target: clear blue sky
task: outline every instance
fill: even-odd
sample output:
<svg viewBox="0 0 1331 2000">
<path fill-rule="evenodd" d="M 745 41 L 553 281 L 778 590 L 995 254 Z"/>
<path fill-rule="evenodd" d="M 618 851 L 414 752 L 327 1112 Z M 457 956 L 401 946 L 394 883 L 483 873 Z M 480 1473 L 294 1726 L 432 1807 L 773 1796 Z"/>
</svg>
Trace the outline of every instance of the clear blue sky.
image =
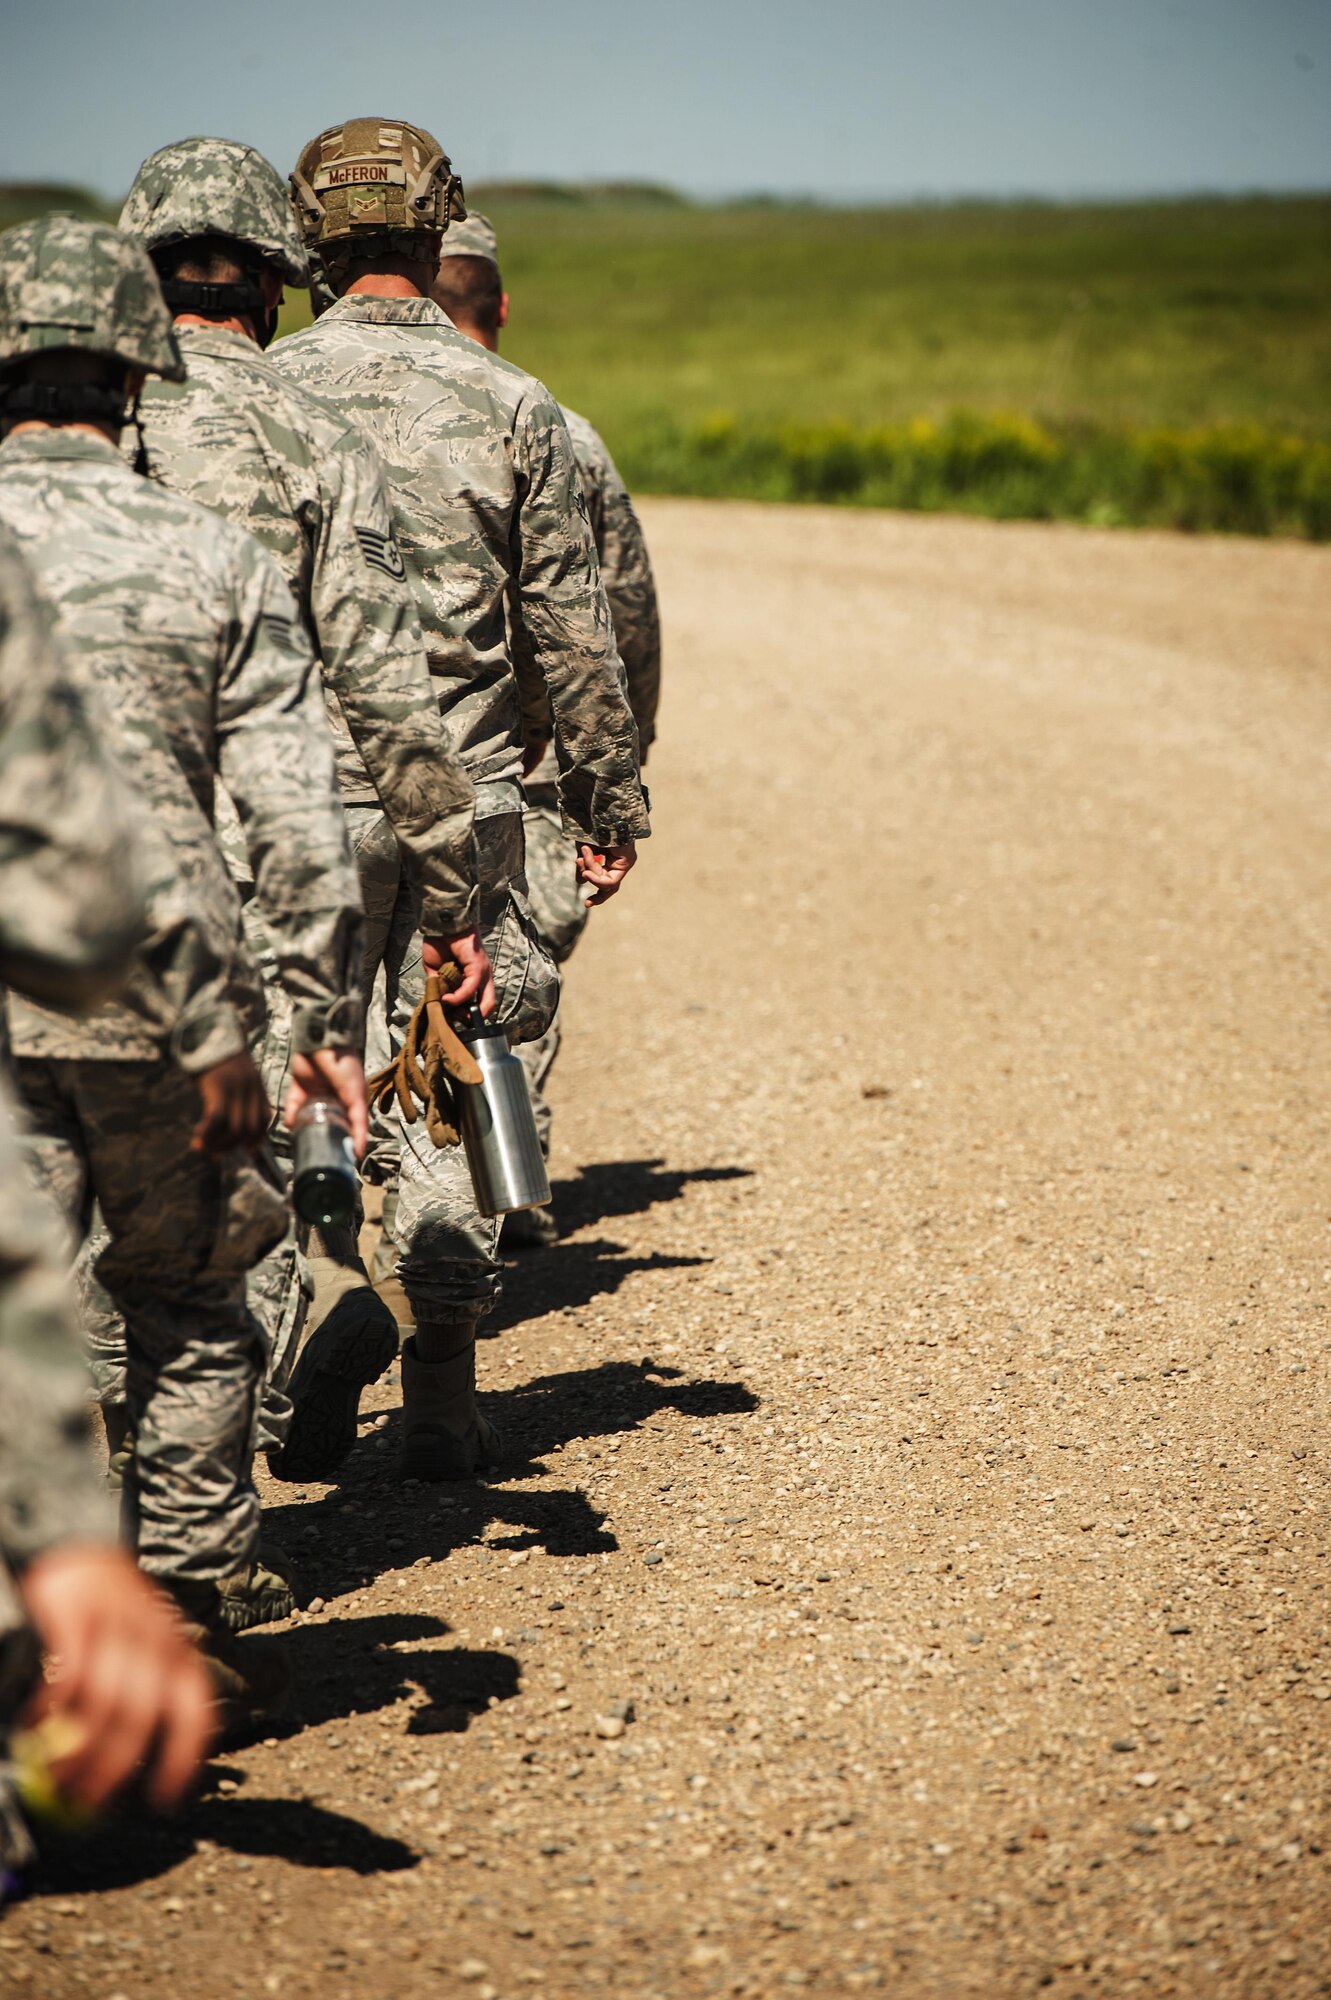
<svg viewBox="0 0 1331 2000">
<path fill-rule="evenodd" d="M 119 196 L 147 151 L 192 132 L 248 139 L 287 171 L 300 144 L 329 122 L 360 113 L 404 115 L 431 128 L 465 177 L 653 178 L 708 195 L 760 190 L 855 198 L 1024 193 L 1065 196 L 1331 186 L 1331 0 L 804 0 L 664 0 L 502 0 L 493 5 L 404 0 L 8 0 L 0 36 L 0 179 L 67 179 Z"/>
</svg>

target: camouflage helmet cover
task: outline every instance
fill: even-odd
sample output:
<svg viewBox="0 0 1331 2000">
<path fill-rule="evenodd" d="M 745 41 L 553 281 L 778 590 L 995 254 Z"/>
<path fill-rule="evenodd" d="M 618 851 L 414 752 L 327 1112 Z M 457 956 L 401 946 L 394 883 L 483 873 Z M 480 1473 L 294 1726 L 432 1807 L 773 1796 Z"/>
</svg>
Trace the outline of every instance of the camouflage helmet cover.
<svg viewBox="0 0 1331 2000">
<path fill-rule="evenodd" d="M 208 236 L 223 236 L 255 250 L 264 262 L 275 267 L 285 284 L 304 286 L 308 281 L 307 261 L 293 215 L 287 186 L 275 168 L 256 149 L 236 141 L 195 136 L 160 149 L 141 164 L 120 217 L 120 229 L 141 239 L 152 253 L 176 243 Z"/>
<path fill-rule="evenodd" d="M 185 378 L 185 368 L 153 265 L 141 244 L 105 225 L 90 223 L 65 214 L 55 214 L 17 226 L 0 235 L 0 371 L 45 352 L 73 349 L 119 361 L 126 367 L 180 382 Z"/>
<path fill-rule="evenodd" d="M 464 219 L 454 225 L 447 234 L 441 254 L 443 258 L 471 257 L 498 266 L 497 239 L 495 229 L 489 218 L 479 211 L 472 208 Z"/>
<path fill-rule="evenodd" d="M 326 130 L 303 148 L 291 179 L 298 223 L 305 243 L 327 267 L 381 251 L 434 257 L 449 223 L 467 216 L 461 182 L 437 141 L 424 129 L 403 122 L 374 117 L 353 119 Z"/>
</svg>

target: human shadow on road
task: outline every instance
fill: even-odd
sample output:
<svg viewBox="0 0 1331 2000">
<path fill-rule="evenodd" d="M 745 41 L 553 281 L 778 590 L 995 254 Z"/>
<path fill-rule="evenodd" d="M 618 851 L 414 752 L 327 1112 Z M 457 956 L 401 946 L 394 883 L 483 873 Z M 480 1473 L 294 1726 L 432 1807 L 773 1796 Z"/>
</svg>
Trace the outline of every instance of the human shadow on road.
<svg viewBox="0 0 1331 2000">
<path fill-rule="evenodd" d="M 616 1293 L 628 1277 L 643 1272 L 695 1268 L 711 1261 L 705 1257 L 654 1253 L 644 1256 L 629 1255 L 623 1244 L 604 1239 L 562 1242 L 533 1256 L 523 1257 L 506 1267 L 498 1305 L 480 1326 L 481 1338 L 494 1338 L 507 1328 L 544 1314 L 578 1309 L 596 1298 Z"/>
<path fill-rule="evenodd" d="M 201 1841 L 236 1854 L 285 1860 L 299 1866 L 323 1869 L 340 1868 L 363 1877 L 414 1869 L 422 1857 L 405 1841 L 379 1832 L 359 1820 L 301 1798 L 221 1797 L 214 1793 L 200 1797 L 172 1820 L 115 1818 L 82 1836 L 55 1834 L 43 1838 L 39 1860 L 29 1886 L 35 1896 L 98 1893 L 130 1887 L 172 1871 L 195 1853 Z M 214 1765 L 204 1779 L 214 1781 L 228 1769 Z"/>
<path fill-rule="evenodd" d="M 650 1362 L 608 1361 L 593 1367 L 556 1373 L 484 1394 L 487 1409 L 505 1436 L 508 1450 L 505 1484 L 403 1485 L 393 1476 L 398 1416 L 359 1445 L 344 1469 L 342 1487 L 320 1500 L 265 1508 L 267 1529 L 295 1558 L 302 1595 L 333 1596 L 357 1587 L 386 1569 L 406 1569 L 415 1562 L 440 1562 L 457 1549 L 484 1541 L 508 1549 L 540 1547 L 553 1556 L 583 1557 L 619 1547 L 602 1514 L 579 1489 L 515 1488 L 511 1482 L 540 1469 L 542 1458 L 572 1440 L 627 1434 L 667 1407 L 700 1419 L 752 1413 L 760 1401 L 742 1382 L 686 1378 L 681 1370 Z M 498 1524 L 512 1532 L 498 1541 L 489 1533 Z"/>
<path fill-rule="evenodd" d="M 562 1230 L 571 1232 L 601 1221 L 642 1212 L 659 1203 L 678 1199 L 690 1184 L 751 1178 L 751 1170 L 736 1166 L 669 1169 L 661 1158 L 598 1162 L 584 1165 L 574 1177 L 554 1182 L 552 1192 L 554 1212 Z"/>
<path fill-rule="evenodd" d="M 710 1378 L 686 1379 L 682 1370 L 649 1361 L 608 1360 L 594 1366 L 545 1376 L 498 1390 L 486 1383 L 485 1404 L 508 1441 L 513 1460 L 520 1449 L 533 1461 L 575 1440 L 630 1433 L 665 1408 L 697 1419 L 748 1414 L 758 1409 L 758 1397 L 741 1382 Z"/>
<path fill-rule="evenodd" d="M 403 1485 L 392 1473 L 396 1433 L 391 1425 L 376 1438 L 381 1454 L 373 1465 L 352 1461 L 344 1487 L 313 1503 L 265 1509 L 266 1526 L 294 1558 L 298 1600 L 305 1604 L 314 1596 L 330 1597 L 363 1586 L 385 1570 L 404 1569 L 423 1559 L 439 1561 L 458 1548 L 479 1542 L 496 1519 L 522 1531 L 553 1555 L 582 1556 L 613 1551 L 618 1543 L 604 1527 L 604 1516 L 576 1489 L 514 1493 L 479 1482 L 443 1486 Z"/>
<path fill-rule="evenodd" d="M 294 1673 L 290 1713 L 264 1725 L 264 1734 L 281 1737 L 334 1720 L 374 1713 L 415 1695 L 418 1699 L 408 1726 L 408 1733 L 462 1732 L 474 1717 L 518 1693 L 520 1663 L 510 1654 L 491 1650 L 407 1648 L 409 1642 L 443 1638 L 451 1629 L 445 1621 L 428 1613 L 390 1612 L 359 1618 L 336 1617 L 294 1627 L 282 1637 Z"/>
</svg>

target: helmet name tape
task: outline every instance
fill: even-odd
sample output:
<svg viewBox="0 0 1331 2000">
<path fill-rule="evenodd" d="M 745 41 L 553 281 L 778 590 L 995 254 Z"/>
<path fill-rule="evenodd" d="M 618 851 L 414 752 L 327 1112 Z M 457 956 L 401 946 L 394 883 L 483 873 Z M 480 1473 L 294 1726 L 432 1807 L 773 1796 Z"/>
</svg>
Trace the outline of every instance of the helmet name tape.
<svg viewBox="0 0 1331 2000">
<path fill-rule="evenodd" d="M 406 186 L 408 178 L 403 166 L 376 160 L 361 160 L 334 164 L 316 170 L 312 183 L 316 191 L 359 183 Z"/>
</svg>

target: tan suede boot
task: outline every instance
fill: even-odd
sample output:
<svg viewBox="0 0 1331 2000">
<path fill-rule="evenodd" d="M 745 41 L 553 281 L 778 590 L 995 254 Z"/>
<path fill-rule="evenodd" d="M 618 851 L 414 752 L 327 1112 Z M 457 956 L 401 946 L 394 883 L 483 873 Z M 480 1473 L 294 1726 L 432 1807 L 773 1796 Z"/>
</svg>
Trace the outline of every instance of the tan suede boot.
<svg viewBox="0 0 1331 2000">
<path fill-rule="evenodd" d="M 481 1414 L 475 1397 L 475 1338 L 448 1360 L 426 1363 L 418 1357 L 415 1337 L 406 1341 L 402 1348 L 403 1440 L 399 1469 L 402 1477 L 438 1482 L 471 1478 L 482 1465 L 493 1464 L 503 1456 L 501 1434 Z"/>
<path fill-rule="evenodd" d="M 239 1633 L 266 1624 L 279 1622 L 291 1616 L 295 1603 L 290 1574 L 290 1559 L 272 1543 L 262 1541 L 255 1559 L 245 1570 L 223 1580 L 219 1585 L 219 1620 L 231 1633 Z"/>
</svg>

